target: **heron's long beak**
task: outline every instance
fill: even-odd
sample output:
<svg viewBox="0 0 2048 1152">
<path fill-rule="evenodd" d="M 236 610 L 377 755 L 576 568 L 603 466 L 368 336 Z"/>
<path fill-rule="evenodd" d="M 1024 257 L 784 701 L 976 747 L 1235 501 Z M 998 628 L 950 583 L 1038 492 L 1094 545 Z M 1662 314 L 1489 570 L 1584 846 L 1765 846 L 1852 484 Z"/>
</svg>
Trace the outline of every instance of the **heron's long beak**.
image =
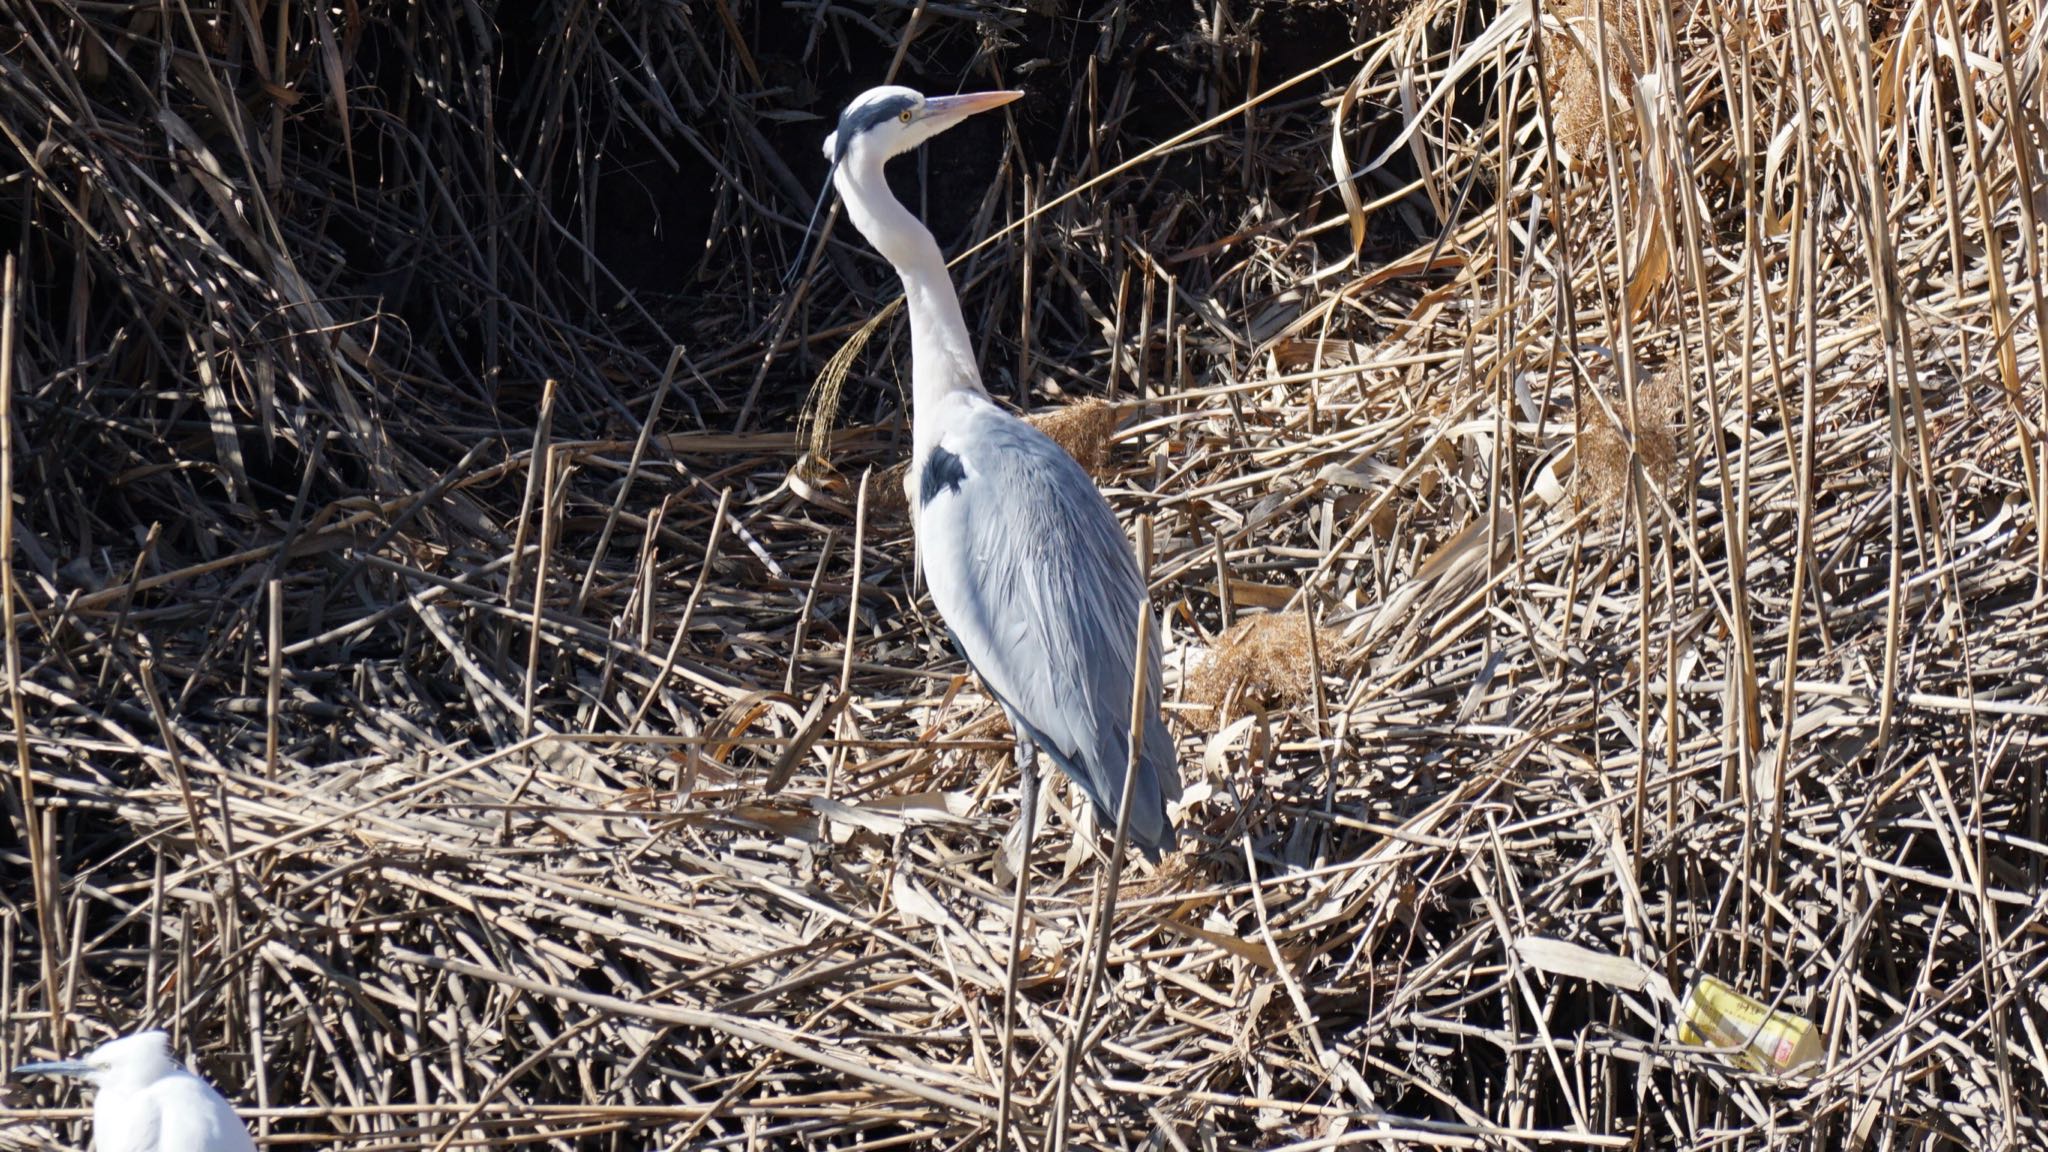
<svg viewBox="0 0 2048 1152">
<path fill-rule="evenodd" d="M 97 1070 L 92 1064 L 82 1060 L 65 1060 L 59 1061 L 32 1063 L 16 1066 L 12 1071 L 12 1075 L 17 1076 L 41 1075 L 50 1076 L 86 1076 Z"/>
<path fill-rule="evenodd" d="M 1005 105 L 1022 97 L 1024 93 L 1018 90 L 1000 90 L 996 91 L 926 98 L 922 111 L 922 119 L 930 122 L 935 132 L 952 126 L 972 115 Z"/>
</svg>

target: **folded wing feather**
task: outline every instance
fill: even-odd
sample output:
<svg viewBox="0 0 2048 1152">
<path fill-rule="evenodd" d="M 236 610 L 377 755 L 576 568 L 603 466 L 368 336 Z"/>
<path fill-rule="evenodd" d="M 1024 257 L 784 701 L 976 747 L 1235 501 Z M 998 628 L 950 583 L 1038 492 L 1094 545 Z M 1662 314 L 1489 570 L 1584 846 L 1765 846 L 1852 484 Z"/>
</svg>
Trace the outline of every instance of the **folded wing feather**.
<svg viewBox="0 0 2048 1152">
<path fill-rule="evenodd" d="M 1066 452 L 1034 427 L 977 397 L 919 461 L 918 551 L 934 601 L 966 658 L 1039 744 L 1087 793 L 1106 824 L 1113 825 L 1125 767 L 1137 615 L 1145 595 L 1128 540 L 1094 483 Z M 1133 840 L 1154 857 L 1170 838 L 1164 803 L 1181 795 L 1175 752 L 1159 713 L 1161 644 L 1154 629 L 1147 655 L 1146 729 L 1130 824 Z"/>
</svg>

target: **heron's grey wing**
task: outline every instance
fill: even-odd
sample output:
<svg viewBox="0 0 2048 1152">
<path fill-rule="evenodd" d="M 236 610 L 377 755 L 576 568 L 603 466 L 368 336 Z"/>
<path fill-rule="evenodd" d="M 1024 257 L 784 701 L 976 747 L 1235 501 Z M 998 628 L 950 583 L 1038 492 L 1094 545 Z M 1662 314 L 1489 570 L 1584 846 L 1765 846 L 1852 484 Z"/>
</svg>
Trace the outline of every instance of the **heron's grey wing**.
<svg viewBox="0 0 2048 1152">
<path fill-rule="evenodd" d="M 1113 822 L 1125 770 L 1137 620 L 1144 593 L 1129 541 L 1090 477 L 1040 430 L 990 405 L 981 405 L 951 423 L 924 459 L 919 480 L 918 549 L 935 603 L 965 656 L 1011 711 L 1031 727 L 1034 740 L 1082 786 L 1106 821 Z M 1160 645 L 1155 629 L 1146 661 L 1148 690 L 1146 729 L 1130 824 L 1134 840 L 1154 856 L 1169 836 L 1164 803 L 1181 795 L 1175 750 L 1158 712 Z"/>
<path fill-rule="evenodd" d="M 254 1152 L 254 1145 L 245 1125 L 227 1101 L 207 1083 L 188 1073 L 159 1080 L 149 1088 L 148 1096 L 154 1097 L 161 1130 L 153 1152 Z"/>
</svg>

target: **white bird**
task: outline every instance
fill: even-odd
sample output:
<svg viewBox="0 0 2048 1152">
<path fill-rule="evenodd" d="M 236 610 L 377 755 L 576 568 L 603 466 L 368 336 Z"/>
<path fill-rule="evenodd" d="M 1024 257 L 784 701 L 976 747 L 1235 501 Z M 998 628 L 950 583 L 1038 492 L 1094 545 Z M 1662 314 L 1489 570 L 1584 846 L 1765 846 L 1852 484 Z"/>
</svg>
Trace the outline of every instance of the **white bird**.
<svg viewBox="0 0 2048 1152">
<path fill-rule="evenodd" d="M 187 1069 L 172 1055 L 166 1033 L 152 1029 L 104 1043 L 80 1059 L 19 1065 L 13 1075 L 69 1076 L 84 1079 L 96 1089 L 93 1110 L 94 1138 L 97 1152 L 254 1152 L 255 1146 L 245 1126 L 227 1101 L 207 1082 Z"/>
<path fill-rule="evenodd" d="M 1002 91 L 929 98 L 907 87 L 885 86 L 866 91 L 849 103 L 823 148 L 852 223 L 896 270 L 903 284 L 912 337 L 913 460 L 908 478 L 921 563 L 929 591 L 958 648 L 1006 710 L 1013 728 L 1022 783 L 1021 842 L 1027 852 L 1038 787 L 1033 748 L 1041 749 L 1087 794 L 1104 828 L 1114 829 L 1126 774 L 1137 631 L 1147 595 L 1127 537 L 1087 473 L 1049 437 L 993 402 L 984 389 L 952 281 L 933 235 L 890 192 L 884 174 L 885 163 L 976 113 L 1008 104 L 1023 93 Z M 1161 644 L 1154 628 L 1146 658 L 1145 725 L 1128 821 L 1129 838 L 1154 862 L 1176 837 L 1165 805 L 1181 795 L 1176 750 L 1159 713 Z"/>
</svg>

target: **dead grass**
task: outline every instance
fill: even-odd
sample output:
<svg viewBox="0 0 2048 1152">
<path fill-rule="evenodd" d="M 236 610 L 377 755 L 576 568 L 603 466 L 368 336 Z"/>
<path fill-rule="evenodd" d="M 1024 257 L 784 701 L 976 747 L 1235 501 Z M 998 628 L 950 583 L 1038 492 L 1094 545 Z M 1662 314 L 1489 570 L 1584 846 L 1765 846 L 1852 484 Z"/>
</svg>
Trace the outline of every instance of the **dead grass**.
<svg viewBox="0 0 2048 1152">
<path fill-rule="evenodd" d="M 1691 457 L 1680 450 L 1679 437 L 1683 429 L 1682 394 L 1670 374 L 1655 376 L 1638 390 L 1633 410 L 1625 397 L 1609 395 L 1586 406 L 1585 426 L 1576 439 L 1574 483 L 1580 503 L 1597 508 L 1609 521 L 1624 515 L 1633 453 L 1660 501 L 1682 499 L 1686 493 L 1677 490 Z"/>
<path fill-rule="evenodd" d="M 978 3 L 922 5 L 902 75 L 936 89 L 1022 82 L 1017 121 L 959 128 L 930 153 L 921 200 L 955 266 L 992 391 L 1110 395 L 1123 427 L 1098 476 L 1120 513 L 1156 524 L 1154 578 L 1188 794 L 1184 851 L 1122 892 L 1069 1140 L 1092 1148 L 2040 1146 L 2048 1107 L 2048 830 L 2041 253 L 2037 6 L 1637 8 L 1644 49 L 1613 166 L 1554 163 L 1581 130 L 1545 122 L 1522 8 L 1420 7 L 1389 40 L 1320 5 L 1043 13 Z M 995 861 L 1016 800 L 997 708 L 964 672 L 918 584 L 898 498 L 905 332 L 886 272 L 839 225 L 800 294 L 779 288 L 819 181 L 817 114 L 887 71 L 913 6 L 248 4 L 20 4 L 0 46 L 1 245 L 16 263 L 4 329 L 10 766 L 0 833 L 0 1063 L 164 1023 L 280 1148 L 969 1148 L 990 1140 L 1011 905 Z M 1601 949 L 1679 986 L 1704 973 L 1819 1021 L 1828 1053 L 1812 1074 L 1776 1081 L 1678 1041 L 1659 996 L 1532 967 L 1517 942 L 1536 935 Z M 1039 854 L 1015 1044 L 1019 1132 L 1042 1147 L 1077 1005 L 1096 865 L 1083 848 Z M 1231 636 L 1267 716 L 1238 733 L 1203 721 L 1202 637 Z M 7 1086 L 0 1148 L 84 1147 L 81 1114 L 42 1086 Z M 797 398 L 848 347 L 830 469 L 798 471 Z M 1288 628 L 1309 612 L 1346 640 L 1315 698 Z M 1334 130 L 1355 168 L 1391 148 L 1404 116 L 1419 128 L 1356 185 L 1357 218 L 1329 191 Z"/>
<path fill-rule="evenodd" d="M 1118 422 L 1117 408 L 1097 398 L 1089 398 L 1031 417 L 1031 421 L 1064 449 L 1091 474 L 1101 474 L 1109 462 L 1110 444 Z"/>
<path fill-rule="evenodd" d="M 1634 137 L 1633 105 L 1637 79 L 1644 67 L 1641 0 L 1569 0 L 1548 10 L 1562 27 L 1545 35 L 1543 47 L 1549 72 L 1557 141 L 1567 161 L 1576 167 L 1605 165 L 1605 135 L 1613 135 L 1616 147 L 1625 149 Z M 1604 72 L 1599 63 L 1602 44 L 1606 50 Z"/>
<path fill-rule="evenodd" d="M 1237 715 L 1252 709 L 1313 710 L 1315 682 L 1312 672 L 1319 657 L 1326 672 L 1337 677 L 1347 674 L 1353 661 L 1346 659 L 1340 631 L 1326 628 L 1318 634 L 1319 648 L 1311 650 L 1309 617 L 1304 611 L 1254 615 L 1241 619 L 1217 639 L 1209 654 L 1190 676 L 1186 689 L 1186 700 L 1213 710 L 1213 728 L 1221 728 Z"/>
</svg>

